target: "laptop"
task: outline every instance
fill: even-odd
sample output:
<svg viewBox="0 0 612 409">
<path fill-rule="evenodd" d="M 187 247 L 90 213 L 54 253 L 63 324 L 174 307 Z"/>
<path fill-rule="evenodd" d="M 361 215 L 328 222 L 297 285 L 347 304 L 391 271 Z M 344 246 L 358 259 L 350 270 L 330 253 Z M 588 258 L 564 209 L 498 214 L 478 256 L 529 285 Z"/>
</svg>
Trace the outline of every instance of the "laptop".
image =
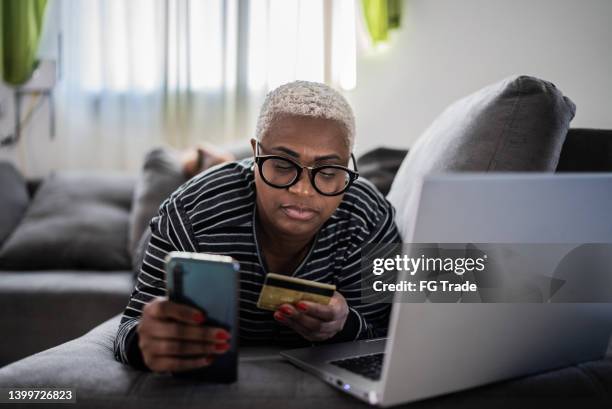
<svg viewBox="0 0 612 409">
<path fill-rule="evenodd" d="M 436 396 L 511 378 L 544 371 L 599 358 L 605 355 L 612 331 L 612 303 L 602 302 L 522 303 L 406 303 L 394 302 L 390 318 L 387 338 L 375 339 L 283 351 L 281 355 L 297 366 L 317 376 L 334 387 L 370 404 L 384 407 Z M 421 185 L 414 219 L 405 242 L 422 243 L 531 243 L 544 245 L 570 243 L 612 243 L 612 174 L 536 174 L 532 173 L 480 174 L 464 174 L 427 176 Z M 610 271 L 610 258 L 592 261 L 594 266 L 581 270 L 582 280 L 597 269 Z"/>
</svg>

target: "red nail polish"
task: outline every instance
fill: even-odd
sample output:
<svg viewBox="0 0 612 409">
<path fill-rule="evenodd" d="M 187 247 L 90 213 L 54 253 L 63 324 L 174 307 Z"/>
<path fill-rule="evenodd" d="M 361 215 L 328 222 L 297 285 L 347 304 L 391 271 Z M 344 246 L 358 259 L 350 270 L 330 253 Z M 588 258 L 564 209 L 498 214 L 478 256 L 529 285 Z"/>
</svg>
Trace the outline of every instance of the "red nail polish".
<svg viewBox="0 0 612 409">
<path fill-rule="evenodd" d="M 288 316 L 290 316 L 294 313 L 293 312 L 289 307 L 285 306 L 284 306 L 280 309 L 282 313 Z"/>
<path fill-rule="evenodd" d="M 217 344 L 215 345 L 215 349 L 219 351 L 224 351 L 229 349 L 230 347 L 230 345 L 226 343 L 224 344 Z"/>
<path fill-rule="evenodd" d="M 204 322 L 205 321 L 205 317 L 204 314 L 197 312 L 199 313 L 194 313 L 192 318 L 195 322 L 200 324 Z"/>
<path fill-rule="evenodd" d="M 216 339 L 221 340 L 226 340 L 230 339 L 230 334 L 224 331 L 221 331 L 216 334 Z"/>
<path fill-rule="evenodd" d="M 277 313 L 274 314 L 274 317 L 277 321 L 284 322 L 286 321 L 286 318 L 281 314 L 277 312 Z"/>
<path fill-rule="evenodd" d="M 297 308 L 301 311 L 304 312 L 308 309 L 307 308 L 306 304 L 300 302 L 300 303 L 297 304 Z"/>
</svg>

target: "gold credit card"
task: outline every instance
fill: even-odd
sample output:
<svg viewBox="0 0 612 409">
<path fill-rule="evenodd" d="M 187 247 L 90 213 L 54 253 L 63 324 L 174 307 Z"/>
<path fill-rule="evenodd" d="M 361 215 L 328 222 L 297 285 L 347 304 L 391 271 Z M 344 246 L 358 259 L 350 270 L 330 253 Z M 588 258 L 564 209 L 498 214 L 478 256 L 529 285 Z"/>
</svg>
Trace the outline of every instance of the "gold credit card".
<svg viewBox="0 0 612 409">
<path fill-rule="evenodd" d="M 328 304 L 336 289 L 335 285 L 326 284 L 308 280 L 272 273 L 267 273 L 265 280 L 264 285 L 260 293 L 257 306 L 262 309 L 275 311 L 281 305 L 286 303 L 293 304 L 301 300 L 314 302 L 325 305 Z"/>
</svg>

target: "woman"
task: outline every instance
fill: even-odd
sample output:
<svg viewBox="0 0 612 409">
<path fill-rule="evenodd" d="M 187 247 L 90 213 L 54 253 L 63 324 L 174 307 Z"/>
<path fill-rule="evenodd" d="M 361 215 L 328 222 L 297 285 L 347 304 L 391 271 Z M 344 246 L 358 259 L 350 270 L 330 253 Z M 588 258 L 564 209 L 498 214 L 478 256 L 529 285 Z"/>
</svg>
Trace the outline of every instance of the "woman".
<svg viewBox="0 0 612 409">
<path fill-rule="evenodd" d="M 369 304 L 361 300 L 361 279 L 367 270 L 361 271 L 361 249 L 369 243 L 399 242 L 399 235 L 395 225 L 393 208 L 369 182 L 358 178 L 352 151 L 354 139 L 354 120 L 351 108 L 340 94 L 323 84 L 297 81 L 281 86 L 268 94 L 260 112 L 255 138 L 251 141 L 254 158 L 220 165 L 200 174 L 174 192 L 160 207 L 159 215 L 151 221 L 151 236 L 136 285 L 122 318 L 115 343 L 115 356 L 122 362 L 159 372 L 188 370 L 209 365 L 216 355 L 227 351 L 232 334 L 222 329 L 205 326 L 206 317 L 200 311 L 167 301 L 163 260 L 169 251 L 189 251 L 230 255 L 240 263 L 240 343 L 296 342 L 301 343 L 346 341 L 383 335 L 386 331 L 390 304 Z M 265 277 L 268 271 L 336 285 L 337 290 L 327 306 L 302 301 L 294 305 L 284 304 L 274 313 L 258 309 L 255 305 Z"/>
</svg>

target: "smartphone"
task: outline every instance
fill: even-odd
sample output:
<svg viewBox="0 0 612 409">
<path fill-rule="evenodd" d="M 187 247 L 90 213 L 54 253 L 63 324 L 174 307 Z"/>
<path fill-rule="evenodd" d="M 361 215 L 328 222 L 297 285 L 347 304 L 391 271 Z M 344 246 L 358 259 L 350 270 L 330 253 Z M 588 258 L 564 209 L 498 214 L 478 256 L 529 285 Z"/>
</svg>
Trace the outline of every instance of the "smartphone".
<svg viewBox="0 0 612 409">
<path fill-rule="evenodd" d="M 230 348 L 225 354 L 217 355 L 210 366 L 194 370 L 179 373 L 175 375 L 194 377 L 205 381 L 230 383 L 236 381 L 237 377 L 238 351 L 238 323 L 239 263 L 229 256 L 223 256 L 199 253 L 179 252 L 170 252 L 165 258 L 166 280 L 169 299 L 174 302 L 191 306 L 203 312 L 207 316 L 204 325 L 223 328 L 231 333 Z"/>
</svg>

